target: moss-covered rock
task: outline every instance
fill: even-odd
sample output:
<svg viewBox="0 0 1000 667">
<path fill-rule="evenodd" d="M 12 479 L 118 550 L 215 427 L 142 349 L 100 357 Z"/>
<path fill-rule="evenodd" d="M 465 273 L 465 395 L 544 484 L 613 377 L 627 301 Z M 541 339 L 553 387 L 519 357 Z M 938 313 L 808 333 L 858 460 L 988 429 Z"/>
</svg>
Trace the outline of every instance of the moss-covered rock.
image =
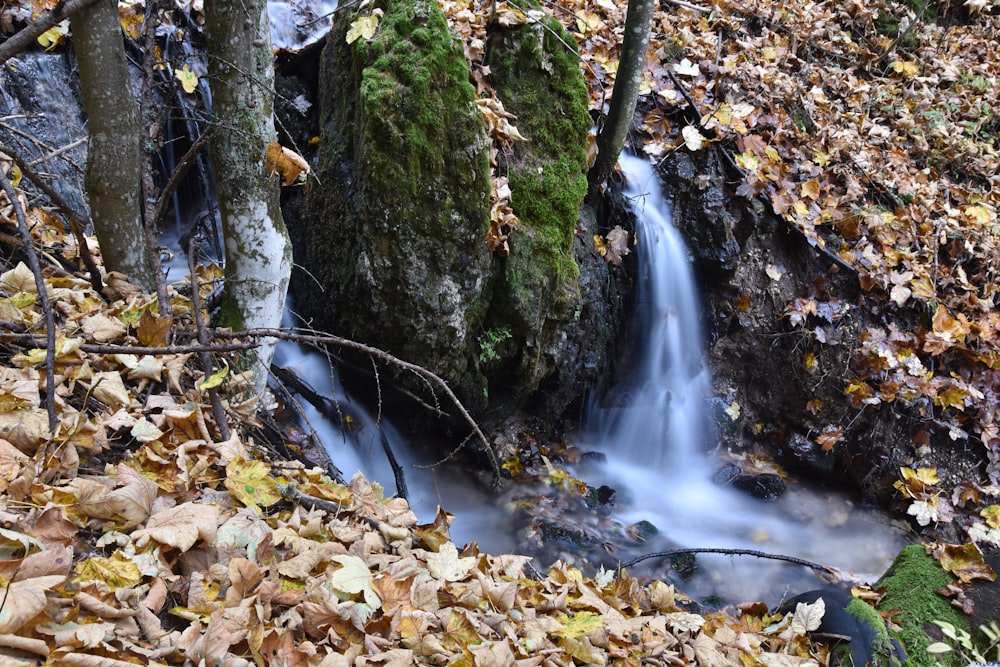
<svg viewBox="0 0 1000 667">
<path fill-rule="evenodd" d="M 555 20 L 549 20 L 508 28 L 497 28 L 490 37 L 487 52 L 493 85 L 505 108 L 516 116 L 517 129 L 528 139 L 498 157 L 501 172 L 509 175 L 513 209 L 522 224 L 511 236 L 511 253 L 499 263 L 500 277 L 490 320 L 509 327 L 518 345 L 508 351 L 515 364 L 519 391 L 533 391 L 558 362 L 558 349 L 551 349 L 561 322 L 568 322 L 579 316 L 581 297 L 578 279 L 580 271 L 574 250 L 575 232 L 587 186 L 586 137 L 592 122 L 588 113 L 588 95 L 576 54 L 567 47 L 572 41 Z"/>
<path fill-rule="evenodd" d="M 499 158 L 501 172 L 509 176 L 514 210 L 522 221 L 510 239 L 510 256 L 493 257 L 487 244 L 490 187 L 487 140 L 462 51 L 435 2 L 428 0 L 379 1 L 363 11 L 383 10 L 374 38 L 346 44 L 346 32 L 361 15 L 348 11 L 338 14 L 322 57 L 319 98 L 321 143 L 303 220 L 293 231 L 298 263 L 306 269 L 295 282 L 296 305 L 324 329 L 373 345 L 440 374 L 474 415 L 488 427 L 526 405 L 549 423 L 599 378 L 622 308 L 612 269 L 594 250 L 593 235 L 602 231 L 592 210 L 580 211 L 586 189 L 587 93 L 576 54 L 566 49 L 570 41 L 556 21 L 494 31 L 488 44 L 496 90 L 527 140 Z M 426 395 L 423 384 L 412 381 L 406 388 Z M 403 374 L 392 379 L 394 385 L 413 379 Z"/>
<path fill-rule="evenodd" d="M 933 667 L 937 662 L 946 665 L 959 663 L 952 653 L 934 656 L 926 651 L 927 646 L 940 638 L 940 632 L 932 621 L 944 621 L 968 632 L 969 624 L 936 590 L 950 583 L 953 579 L 921 545 L 910 545 L 901 550 L 891 567 L 878 582 L 878 586 L 885 587 L 886 593 L 879 605 L 880 610 L 897 610 L 894 620 L 902 629 L 898 636 L 904 645 L 908 656 L 907 664 L 913 667 Z"/>
<path fill-rule="evenodd" d="M 485 127 L 477 108 L 462 45 L 449 30 L 446 19 L 433 0 L 404 0 L 374 3 L 384 12 L 374 38 L 346 44 L 346 32 L 359 15 L 346 10 L 338 14 L 322 58 L 320 102 L 321 145 L 316 172 L 319 183 L 310 185 L 307 215 L 296 235 L 298 260 L 312 276 L 299 279 L 297 305 L 329 330 L 379 347 L 442 375 L 468 397 L 481 394 L 484 381 L 470 364 L 476 343 L 471 335 L 485 311 L 483 291 L 491 261 L 487 245 L 490 182 Z"/>
</svg>

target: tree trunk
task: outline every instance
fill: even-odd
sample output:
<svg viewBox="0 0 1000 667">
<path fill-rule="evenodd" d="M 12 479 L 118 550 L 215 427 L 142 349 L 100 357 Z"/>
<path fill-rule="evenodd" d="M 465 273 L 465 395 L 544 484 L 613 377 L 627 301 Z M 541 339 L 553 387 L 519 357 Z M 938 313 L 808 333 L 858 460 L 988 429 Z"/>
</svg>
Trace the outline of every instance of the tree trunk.
<svg viewBox="0 0 1000 667">
<path fill-rule="evenodd" d="M 87 114 L 89 135 L 86 186 L 90 201 L 92 218 L 106 269 L 126 274 L 130 280 L 148 289 L 153 287 L 153 276 L 140 214 L 139 183 L 141 168 L 139 112 L 129 74 L 116 0 L 99 0 L 93 4 L 78 11 L 72 18 L 73 42 L 78 61 L 83 100 Z"/>
<path fill-rule="evenodd" d="M 225 288 L 222 309 L 222 323 L 235 328 L 276 327 L 280 325 L 291 269 L 291 247 L 279 207 L 279 181 L 265 166 L 266 147 L 276 139 L 273 117 L 274 66 L 265 0 L 249 0 L 237 3 L 225 0 L 211 0 L 205 3 L 213 112 L 218 124 L 210 146 L 226 247 Z M 257 394 L 264 389 L 275 343 L 271 338 L 259 349 L 253 370 Z"/>
<path fill-rule="evenodd" d="M 613 171 L 632 124 L 645 65 L 654 10 L 657 4 L 656 0 L 629 0 L 621 54 L 608 114 L 603 128 L 597 140 L 598 156 L 588 175 L 590 200 L 597 195 Z"/>
</svg>

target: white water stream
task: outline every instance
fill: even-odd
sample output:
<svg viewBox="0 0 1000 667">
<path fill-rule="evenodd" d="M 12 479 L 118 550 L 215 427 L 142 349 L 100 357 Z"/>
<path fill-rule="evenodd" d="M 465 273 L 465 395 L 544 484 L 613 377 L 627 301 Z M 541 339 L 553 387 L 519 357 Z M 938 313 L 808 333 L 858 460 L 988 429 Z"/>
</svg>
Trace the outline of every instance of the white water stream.
<svg viewBox="0 0 1000 667">
<path fill-rule="evenodd" d="M 627 179 L 627 192 L 637 217 L 638 289 L 636 311 L 639 335 L 634 374 L 623 391 L 628 401 L 608 407 L 593 406 L 586 419 L 585 444 L 607 453 L 607 462 L 588 483 L 609 485 L 619 491 L 620 518 L 627 522 L 650 521 L 661 534 L 642 549 L 646 552 L 683 547 L 743 548 L 793 556 L 835 567 L 864 579 L 873 579 L 885 569 L 903 542 L 886 517 L 856 508 L 844 495 L 805 490 L 793 483 L 779 500 L 768 503 L 711 480 L 716 466 L 705 451 L 713 441 L 706 409 L 712 385 L 702 352 L 702 312 L 686 248 L 672 224 L 670 205 L 664 199 L 653 167 L 643 159 L 624 155 L 620 160 Z M 800 574 L 799 568 L 749 557 L 698 556 L 705 576 L 691 585 L 735 599 L 773 599 Z M 809 576 L 800 584 L 813 587 L 820 582 Z"/>
</svg>

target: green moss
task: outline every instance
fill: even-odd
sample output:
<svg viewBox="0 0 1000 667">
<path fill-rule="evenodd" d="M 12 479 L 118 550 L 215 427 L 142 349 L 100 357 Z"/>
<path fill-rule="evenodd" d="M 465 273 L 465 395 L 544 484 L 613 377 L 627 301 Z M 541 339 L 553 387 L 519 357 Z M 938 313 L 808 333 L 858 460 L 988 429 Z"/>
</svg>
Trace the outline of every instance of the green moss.
<svg viewBox="0 0 1000 667">
<path fill-rule="evenodd" d="M 522 226 L 511 236 L 511 254 L 506 264 L 505 294 L 500 301 L 512 307 L 507 316 L 525 332 L 538 332 L 541 319 L 566 310 L 577 293 L 576 283 L 580 273 L 572 252 L 574 233 L 587 187 L 586 137 L 592 123 L 588 111 L 588 95 L 579 66 L 578 56 L 565 45 L 573 43 L 556 21 L 498 30 L 490 40 L 488 61 L 494 86 L 507 111 L 516 116 L 515 124 L 527 141 L 517 143 L 498 159 L 501 171 L 509 175 L 512 197 L 512 207 Z"/>
<path fill-rule="evenodd" d="M 852 599 L 844 609 L 854 618 L 870 627 L 874 631 L 875 635 L 872 645 L 872 655 L 881 658 L 886 657 L 884 664 L 898 667 L 899 663 L 895 661 L 890 661 L 889 657 L 894 655 L 892 640 L 885 623 L 876 609 L 859 599 Z"/>
<path fill-rule="evenodd" d="M 483 208 L 489 192 L 487 154 L 482 149 L 484 128 L 481 118 L 474 111 L 475 92 L 461 46 L 449 30 L 446 19 L 433 3 L 417 0 L 408 2 L 382 2 L 383 14 L 376 37 L 370 42 L 355 41 L 355 54 L 360 73 L 360 107 L 362 143 L 365 147 L 364 159 L 369 163 L 370 187 L 405 208 L 421 207 L 424 214 L 435 215 L 442 228 L 450 227 L 452 221 L 449 211 L 456 207 L 464 213 Z M 468 162 L 466 190 L 445 192 L 444 182 L 463 170 L 454 169 L 456 155 L 464 152 Z M 440 201 L 443 194 L 453 201 Z"/>
<path fill-rule="evenodd" d="M 902 628 L 898 636 L 907 651 L 909 665 L 913 667 L 933 667 L 937 661 L 948 664 L 948 655 L 934 657 L 925 650 L 932 641 L 926 630 L 934 627 L 932 621 L 941 620 L 967 630 L 968 622 L 952 608 L 948 601 L 933 591 L 950 583 L 953 578 L 919 545 L 911 545 L 903 549 L 878 584 L 886 588 L 886 593 L 879 606 L 881 610 L 899 610 L 894 619 Z"/>
</svg>

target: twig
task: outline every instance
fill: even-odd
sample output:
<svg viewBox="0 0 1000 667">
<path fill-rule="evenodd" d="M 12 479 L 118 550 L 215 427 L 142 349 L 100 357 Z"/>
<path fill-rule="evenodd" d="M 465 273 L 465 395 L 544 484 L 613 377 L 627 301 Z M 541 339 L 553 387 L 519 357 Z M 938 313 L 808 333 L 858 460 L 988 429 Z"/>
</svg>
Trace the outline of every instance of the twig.
<svg viewBox="0 0 1000 667">
<path fill-rule="evenodd" d="M 188 250 L 188 260 L 192 290 L 191 303 L 199 342 L 203 345 L 209 345 L 210 336 L 202 316 L 202 307 L 194 251 L 195 240 L 192 236 Z M 230 439 L 231 435 L 223 406 L 216 387 L 212 387 L 208 391 L 212 406 L 213 412 L 221 440 L 226 441 Z M 211 354 L 206 351 L 199 354 L 206 378 L 210 377 L 214 370 L 214 364 Z"/>
<path fill-rule="evenodd" d="M 90 282 L 95 291 L 100 294 L 104 287 L 100 270 L 90 252 L 83 229 L 87 226 L 87 222 L 79 217 L 57 191 L 56 191 L 27 164 L 17 151 L 3 144 L 0 144 L 0 151 L 10 156 L 22 171 L 23 175 L 35 184 L 64 215 L 76 240 L 79 254 L 90 275 Z"/>
<path fill-rule="evenodd" d="M 383 450 L 389 462 L 393 472 L 398 496 L 408 501 L 408 492 L 403 469 L 398 463 L 392 450 L 384 429 L 379 429 L 379 432 Z"/>
<path fill-rule="evenodd" d="M 691 4 L 682 0 L 666 0 L 666 1 L 679 7 L 693 11 L 705 13 L 711 13 L 712 9 Z"/>
<path fill-rule="evenodd" d="M 55 375 L 54 371 L 56 346 L 55 341 L 56 331 L 53 311 L 48 296 L 44 280 L 27 223 L 25 212 L 17 192 L 5 174 L 0 169 L 0 186 L 6 194 L 14 210 L 28 264 L 33 275 L 46 326 L 46 405 L 50 437 L 55 433 L 58 423 L 55 399 Z"/>
<path fill-rule="evenodd" d="M 259 343 L 253 342 L 235 342 L 227 343 L 173 345 L 156 347 L 152 346 L 101 344 L 84 343 L 79 347 L 83 352 L 97 354 L 128 354 L 157 356 L 206 352 L 219 353 L 245 351 L 259 347 Z M 0 339 L 13 340 L 25 346 L 41 347 L 47 344 L 45 338 L 34 334 L 18 332 L 11 330 L 0 330 Z M 12 322 L 0 321 L 0 328 L 9 329 L 13 326 L 23 329 L 23 325 Z"/>
<path fill-rule="evenodd" d="M 808 567 L 814 570 L 826 572 L 831 575 L 839 578 L 840 572 L 835 568 L 795 557 L 746 549 L 712 548 L 683 548 L 646 554 L 624 562 L 620 563 L 620 567 L 627 568 L 643 561 L 655 558 L 664 558 L 678 555 L 706 553 L 727 555 L 750 556 L 760 558 L 787 562 Z"/>
<path fill-rule="evenodd" d="M 157 236 L 159 216 L 159 201 L 155 198 L 156 188 L 153 175 L 153 157 L 151 151 L 142 151 L 141 183 L 143 223 L 144 237 L 151 266 L 160 314 L 165 317 L 172 318 L 172 305 L 169 298 L 159 251 Z M 156 142 L 162 139 L 162 124 L 154 108 L 153 96 L 154 76 L 153 62 L 155 45 L 155 35 L 159 22 L 161 8 L 155 3 L 149 3 L 142 26 L 142 37 L 145 48 L 142 58 L 142 70 L 140 104 L 140 117 L 147 126 L 147 137 Z"/>
<path fill-rule="evenodd" d="M 97 0 L 60 0 L 53 10 L 28 25 L 10 37 L 0 45 L 0 66 L 4 63 L 30 45 L 43 33 L 77 11 L 92 4 Z"/>
<path fill-rule="evenodd" d="M 28 167 L 34 167 L 49 161 L 61 155 L 87 143 L 88 139 L 86 136 L 63 146 L 57 149 L 52 150 L 47 154 L 28 163 Z M 71 160 L 67 160 L 71 165 L 76 166 L 75 162 Z"/>
<path fill-rule="evenodd" d="M 195 162 L 198 155 L 212 134 L 214 127 L 210 125 L 194 142 L 174 169 L 159 196 L 153 218 L 156 223 L 162 218 L 167 207 L 167 202 L 176 190 L 187 173 Z"/>
<path fill-rule="evenodd" d="M 383 350 L 350 340 L 328 334 L 301 334 L 280 329 L 261 328 L 237 332 L 215 332 L 217 338 L 260 338 L 269 337 L 300 342 L 331 345 L 354 350 L 382 360 L 399 368 L 410 371 L 439 388 L 443 391 L 467 423 L 471 426 L 472 430 L 489 454 L 494 474 L 494 483 L 498 484 L 501 476 L 499 463 L 494 449 L 475 421 L 442 378 L 426 368 L 400 359 Z"/>
</svg>

